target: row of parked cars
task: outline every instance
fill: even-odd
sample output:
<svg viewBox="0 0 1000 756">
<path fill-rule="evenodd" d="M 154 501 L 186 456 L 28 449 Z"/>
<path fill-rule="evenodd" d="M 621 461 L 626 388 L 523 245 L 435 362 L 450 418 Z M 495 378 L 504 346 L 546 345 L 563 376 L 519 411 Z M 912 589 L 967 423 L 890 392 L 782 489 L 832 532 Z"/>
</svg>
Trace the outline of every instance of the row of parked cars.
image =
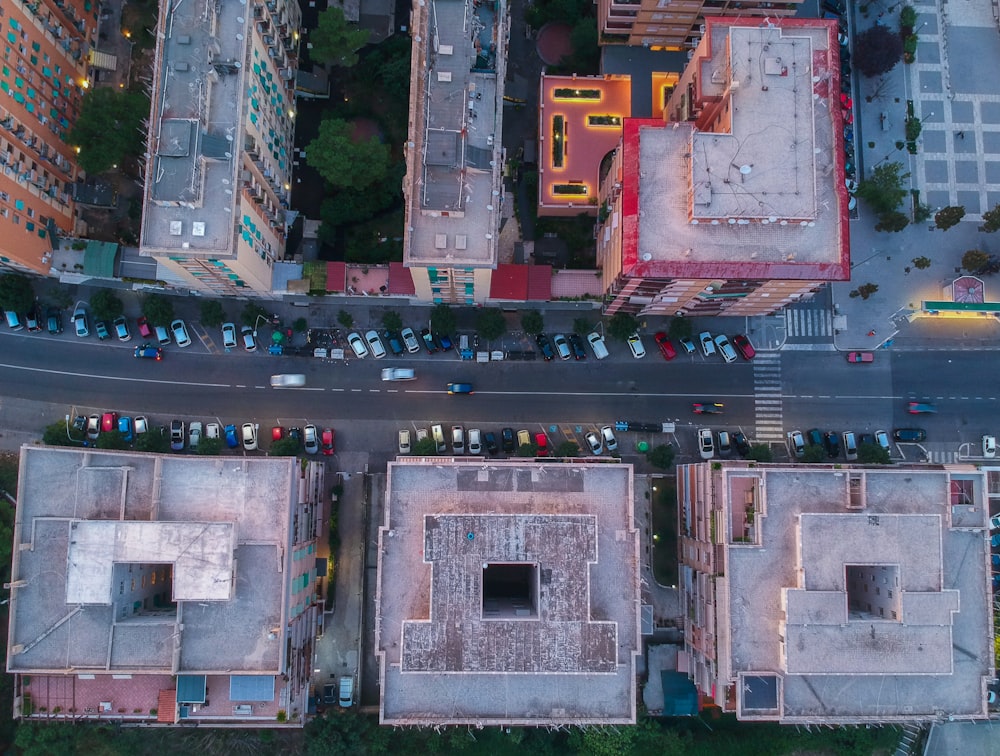
<svg viewBox="0 0 1000 756">
<path fill-rule="evenodd" d="M 726 363 L 737 360 L 737 352 L 746 360 L 752 360 L 756 353 L 748 337 L 742 334 L 734 336 L 732 342 L 723 334 L 714 336 L 708 331 L 700 333 L 697 339 L 703 355 L 707 358 L 719 353 Z M 557 357 L 563 360 L 575 359 L 580 360 L 587 357 L 583 338 L 574 332 L 567 335 L 555 334 L 550 338 L 544 334 L 537 334 L 536 342 L 544 360 L 549 361 Z M 654 334 L 654 342 L 662 357 L 668 361 L 673 360 L 679 353 L 666 333 L 661 331 Z M 597 332 L 590 332 L 585 340 L 598 360 L 606 358 L 609 354 L 604 338 Z M 626 341 L 633 358 L 642 360 L 646 355 L 646 348 L 641 336 L 634 332 Z M 689 355 L 695 354 L 698 349 L 692 339 L 682 337 L 678 342 L 682 350 Z"/>
<path fill-rule="evenodd" d="M 352 332 L 348 334 L 347 341 L 355 357 L 362 359 L 370 355 L 376 359 L 384 358 L 390 350 L 396 357 L 406 353 L 419 353 L 422 347 L 431 355 L 440 351 L 448 351 L 457 347 L 448 334 L 435 334 L 426 328 L 421 330 L 419 339 L 412 328 L 404 328 L 401 332 L 386 331 L 382 334 L 373 329 L 364 333 Z M 468 350 L 468 343 L 462 346 L 462 342 L 468 342 L 468 336 L 461 336 L 460 347 Z"/>
<path fill-rule="evenodd" d="M 510 454 L 525 446 L 533 447 L 535 456 L 550 456 L 551 448 L 546 434 L 541 432 L 532 433 L 525 429 L 518 430 L 508 427 L 503 428 L 498 436 L 490 431 L 484 432 L 477 428 L 466 429 L 460 425 L 451 426 L 450 434 L 446 435 L 445 426 L 436 423 L 429 430 L 421 428 L 416 430 L 416 439 L 411 438 L 410 429 L 401 429 L 398 433 L 398 450 L 400 454 L 409 454 L 412 450 L 412 443 L 429 438 L 433 439 L 437 454 L 449 453 L 456 455 L 481 455 L 485 452 L 492 456 L 502 453 Z M 598 432 L 587 432 L 585 439 L 591 454 L 599 455 L 606 449 L 612 453 L 617 451 L 618 445 L 613 429 L 606 425 Z"/>
</svg>

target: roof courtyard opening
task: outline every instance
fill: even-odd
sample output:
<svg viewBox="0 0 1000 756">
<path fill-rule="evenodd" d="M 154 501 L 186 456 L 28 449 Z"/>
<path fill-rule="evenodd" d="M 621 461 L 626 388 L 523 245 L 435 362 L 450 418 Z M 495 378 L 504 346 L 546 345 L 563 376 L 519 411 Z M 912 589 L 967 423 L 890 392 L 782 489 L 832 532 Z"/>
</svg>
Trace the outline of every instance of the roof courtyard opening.
<svg viewBox="0 0 1000 756">
<path fill-rule="evenodd" d="M 901 621 L 900 581 L 898 565 L 876 565 L 846 565 L 848 621 L 865 621 L 880 620 Z"/>
<path fill-rule="evenodd" d="M 488 563 L 483 565 L 483 619 L 537 619 L 538 579 L 537 565 L 529 563 Z"/>
</svg>

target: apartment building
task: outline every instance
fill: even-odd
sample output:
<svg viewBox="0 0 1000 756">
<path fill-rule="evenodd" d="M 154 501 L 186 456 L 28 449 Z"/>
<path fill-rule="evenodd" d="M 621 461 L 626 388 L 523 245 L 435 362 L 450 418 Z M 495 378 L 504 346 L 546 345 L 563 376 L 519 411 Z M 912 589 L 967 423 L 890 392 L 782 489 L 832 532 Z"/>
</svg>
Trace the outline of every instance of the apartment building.
<svg viewBox="0 0 1000 756">
<path fill-rule="evenodd" d="M 160 277 L 192 289 L 220 295 L 248 295 L 271 292 L 274 262 L 284 259 L 294 152 L 295 83 L 301 14 L 296 0 L 196 0 L 160 5 L 144 193 L 140 254 L 157 259 Z"/>
<path fill-rule="evenodd" d="M 59 235 L 74 236 L 76 220 L 72 190 L 79 173 L 73 148 L 63 140 L 79 115 L 83 93 L 88 85 L 88 50 L 96 42 L 99 4 L 90 0 L 8 0 L 0 5 L 0 34 L 3 46 L 3 59 L 0 63 L 0 241 L 0 267 L 42 274 L 50 272 L 51 252 Z"/>
<path fill-rule="evenodd" d="M 809 295 L 828 281 L 850 279 L 849 200 L 844 173 L 844 117 L 840 97 L 837 22 L 796 18 L 752 25 L 736 19 L 708 20 L 707 30 L 668 101 L 664 119 L 626 119 L 619 148 L 601 184 L 596 260 L 603 273 L 605 311 L 668 315 L 763 315 Z"/>
<path fill-rule="evenodd" d="M 741 460 L 679 465 L 677 479 L 680 586 L 684 621 L 684 652 L 680 663 L 699 690 L 703 705 L 714 705 L 743 719 L 803 725 L 824 725 L 987 718 L 987 685 L 995 678 L 991 560 L 988 526 L 991 492 L 996 491 L 997 474 L 968 465 L 762 465 Z"/>
</svg>

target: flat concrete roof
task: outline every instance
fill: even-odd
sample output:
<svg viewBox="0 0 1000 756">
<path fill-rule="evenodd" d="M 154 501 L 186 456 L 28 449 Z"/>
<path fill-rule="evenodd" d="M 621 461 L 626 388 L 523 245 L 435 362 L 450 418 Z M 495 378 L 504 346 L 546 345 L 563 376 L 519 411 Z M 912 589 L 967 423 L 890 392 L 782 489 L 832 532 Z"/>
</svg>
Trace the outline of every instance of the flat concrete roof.
<svg viewBox="0 0 1000 756">
<path fill-rule="evenodd" d="M 381 662 L 381 721 L 386 724 L 488 724 L 625 723 L 635 722 L 635 656 L 639 651 L 639 542 L 633 521 L 632 470 L 628 465 L 594 465 L 434 459 L 402 459 L 388 465 L 386 520 L 379 532 L 376 650 Z M 530 573 L 531 596 L 518 599 L 492 596 L 485 585 L 509 565 L 521 565 Z"/>
<path fill-rule="evenodd" d="M 143 454 L 127 452 L 23 446 L 21 452 L 8 645 L 8 672 L 210 673 L 214 672 L 281 673 L 283 656 L 290 508 L 298 492 L 295 462 L 292 458 L 242 459 Z M 131 565 L 169 565 L 170 578 L 155 590 L 169 590 L 169 602 L 137 610 L 125 588 Z"/>
<path fill-rule="evenodd" d="M 753 469 L 724 469 L 724 489 L 734 511 L 743 508 L 753 490 L 755 543 L 741 543 L 727 535 L 724 577 L 717 579 L 720 631 L 720 668 L 729 668 L 737 683 L 738 710 L 742 718 L 779 718 L 784 722 L 878 721 L 928 718 L 944 711 L 957 716 L 986 716 L 985 682 L 993 676 L 991 599 L 985 475 L 972 469 L 821 469 L 771 466 Z M 751 694 L 739 692 L 760 684 L 760 679 L 777 681 L 777 711 L 757 711 Z M 897 616 L 863 608 L 866 600 L 876 604 L 897 601 Z M 864 584 L 850 589 L 848 569 L 861 566 Z M 959 504 L 953 493 L 965 484 L 972 495 Z"/>
</svg>

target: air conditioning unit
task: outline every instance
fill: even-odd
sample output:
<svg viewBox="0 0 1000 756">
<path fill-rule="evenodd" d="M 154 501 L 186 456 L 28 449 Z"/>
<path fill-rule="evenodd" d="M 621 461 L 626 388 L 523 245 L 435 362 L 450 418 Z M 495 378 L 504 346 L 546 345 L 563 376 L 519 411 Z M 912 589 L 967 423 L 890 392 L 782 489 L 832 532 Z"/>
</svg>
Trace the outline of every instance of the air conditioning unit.
<svg viewBox="0 0 1000 756">
<path fill-rule="evenodd" d="M 706 25 L 702 23 L 699 27 L 699 34 L 704 35 L 706 31 Z"/>
</svg>

